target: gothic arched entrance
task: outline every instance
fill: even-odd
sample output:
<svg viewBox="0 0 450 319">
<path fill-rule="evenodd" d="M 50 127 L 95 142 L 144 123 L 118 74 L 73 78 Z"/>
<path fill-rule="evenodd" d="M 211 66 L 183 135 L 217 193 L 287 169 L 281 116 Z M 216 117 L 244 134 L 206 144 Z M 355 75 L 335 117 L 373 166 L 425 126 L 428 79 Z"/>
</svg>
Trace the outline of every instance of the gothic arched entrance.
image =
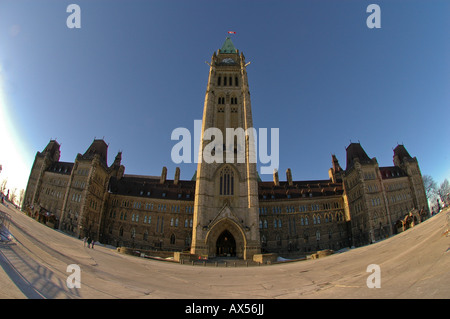
<svg viewBox="0 0 450 319">
<path fill-rule="evenodd" d="M 236 222 L 229 218 L 223 218 L 213 223 L 204 240 L 208 250 L 208 256 L 212 257 L 221 256 L 226 256 L 228 255 L 240 258 L 245 258 L 245 248 L 247 244 L 244 230 Z"/>
<path fill-rule="evenodd" d="M 233 236 L 228 230 L 224 230 L 218 238 L 216 242 L 216 256 L 236 256 L 236 242 Z"/>
</svg>

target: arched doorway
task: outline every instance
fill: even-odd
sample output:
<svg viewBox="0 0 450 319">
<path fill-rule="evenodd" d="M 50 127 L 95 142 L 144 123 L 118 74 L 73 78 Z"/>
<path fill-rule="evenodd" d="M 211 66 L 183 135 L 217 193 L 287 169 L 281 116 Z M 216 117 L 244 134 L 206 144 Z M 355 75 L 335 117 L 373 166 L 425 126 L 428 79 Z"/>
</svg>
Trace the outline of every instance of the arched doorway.
<svg viewBox="0 0 450 319">
<path fill-rule="evenodd" d="M 208 251 L 208 256 L 217 258 L 219 251 L 221 256 L 228 253 L 224 248 L 228 247 L 234 249 L 229 251 L 236 257 L 246 259 L 246 250 L 247 243 L 244 231 L 240 225 L 230 218 L 225 217 L 219 220 L 212 225 L 206 236 L 205 241 Z M 217 250 L 219 246 L 221 249 Z M 227 239 L 225 242 L 225 236 Z"/>
<path fill-rule="evenodd" d="M 218 238 L 216 242 L 216 256 L 236 256 L 236 242 L 233 236 L 228 230 L 224 230 Z"/>
</svg>

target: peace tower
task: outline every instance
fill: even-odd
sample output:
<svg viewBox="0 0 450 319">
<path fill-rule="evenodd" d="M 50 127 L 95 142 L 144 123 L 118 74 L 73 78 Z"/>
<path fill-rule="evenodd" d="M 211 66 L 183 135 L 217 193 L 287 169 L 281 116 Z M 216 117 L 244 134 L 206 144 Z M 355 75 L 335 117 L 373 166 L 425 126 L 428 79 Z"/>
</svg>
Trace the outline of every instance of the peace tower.
<svg viewBox="0 0 450 319">
<path fill-rule="evenodd" d="M 206 255 L 211 257 L 224 255 L 252 259 L 254 254 L 260 254 L 259 212 L 258 195 L 258 177 L 252 148 L 253 142 L 252 135 L 246 135 L 242 132 L 250 132 L 253 127 L 250 96 L 245 58 L 234 46 L 231 40 L 228 36 L 221 49 L 214 53 L 211 59 L 209 77 L 205 97 L 199 159 L 196 180 L 191 254 Z"/>
</svg>

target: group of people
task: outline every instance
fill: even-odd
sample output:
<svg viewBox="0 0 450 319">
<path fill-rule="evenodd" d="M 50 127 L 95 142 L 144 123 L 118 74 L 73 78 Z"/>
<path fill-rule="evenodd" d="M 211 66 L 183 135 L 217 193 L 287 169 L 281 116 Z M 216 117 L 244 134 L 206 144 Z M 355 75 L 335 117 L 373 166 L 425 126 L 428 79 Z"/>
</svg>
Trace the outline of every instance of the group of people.
<svg viewBox="0 0 450 319">
<path fill-rule="evenodd" d="M 86 243 L 88 248 L 92 248 L 93 250 L 95 242 L 94 239 L 93 241 L 91 237 L 84 237 L 84 247 L 86 247 Z"/>
</svg>

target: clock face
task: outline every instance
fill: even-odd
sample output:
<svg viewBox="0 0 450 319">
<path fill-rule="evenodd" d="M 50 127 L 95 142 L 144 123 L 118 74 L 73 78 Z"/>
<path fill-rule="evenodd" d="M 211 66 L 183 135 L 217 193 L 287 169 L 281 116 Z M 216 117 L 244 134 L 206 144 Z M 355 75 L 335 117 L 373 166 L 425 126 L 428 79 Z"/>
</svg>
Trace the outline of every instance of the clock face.
<svg viewBox="0 0 450 319">
<path fill-rule="evenodd" d="M 222 63 L 230 64 L 234 64 L 236 62 L 231 58 L 226 58 L 222 60 Z"/>
</svg>

